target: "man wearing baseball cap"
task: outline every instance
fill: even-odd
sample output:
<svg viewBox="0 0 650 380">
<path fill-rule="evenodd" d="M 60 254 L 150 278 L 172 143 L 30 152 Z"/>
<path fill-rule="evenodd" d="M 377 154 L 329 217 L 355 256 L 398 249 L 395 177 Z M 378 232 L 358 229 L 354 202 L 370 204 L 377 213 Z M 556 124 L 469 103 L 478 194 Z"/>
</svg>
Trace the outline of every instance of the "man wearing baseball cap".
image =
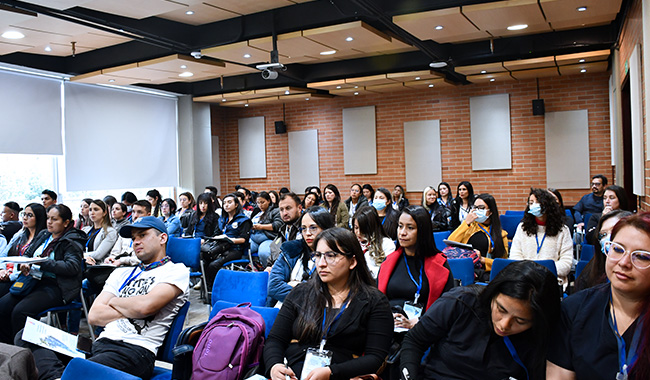
<svg viewBox="0 0 650 380">
<path fill-rule="evenodd" d="M 151 377 L 158 348 L 162 345 L 171 324 L 178 311 L 187 300 L 189 289 L 189 269 L 182 264 L 172 263 L 166 255 L 166 245 L 168 237 L 164 223 L 155 217 L 147 216 L 139 218 L 134 223 L 121 227 L 120 236 L 133 239 L 133 248 L 141 264 L 135 267 L 120 267 L 114 270 L 106 281 L 104 288 L 92 305 L 88 315 L 89 322 L 93 325 L 104 326 L 104 330 L 93 344 L 91 354 L 88 359 L 129 373 L 144 379 Z M 52 351 L 31 346 L 41 379 L 60 378 L 65 367 Z"/>
</svg>

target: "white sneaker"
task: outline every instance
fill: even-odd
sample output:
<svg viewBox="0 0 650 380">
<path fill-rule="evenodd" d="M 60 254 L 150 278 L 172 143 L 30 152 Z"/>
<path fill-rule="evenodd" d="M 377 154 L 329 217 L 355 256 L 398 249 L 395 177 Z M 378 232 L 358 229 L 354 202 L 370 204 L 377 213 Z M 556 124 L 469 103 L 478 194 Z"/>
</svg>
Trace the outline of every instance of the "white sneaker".
<svg viewBox="0 0 650 380">
<path fill-rule="evenodd" d="M 193 289 L 196 290 L 200 290 L 202 285 L 202 282 L 200 281 L 198 282 L 196 282 L 198 283 L 194 285 Z"/>
</svg>

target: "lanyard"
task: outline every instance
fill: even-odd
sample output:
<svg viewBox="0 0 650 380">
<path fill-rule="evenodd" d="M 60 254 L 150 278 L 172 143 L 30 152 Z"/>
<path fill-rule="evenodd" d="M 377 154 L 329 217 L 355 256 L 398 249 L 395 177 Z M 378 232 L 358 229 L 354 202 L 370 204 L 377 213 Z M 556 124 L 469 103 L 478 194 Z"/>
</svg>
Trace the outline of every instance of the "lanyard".
<svg viewBox="0 0 650 380">
<path fill-rule="evenodd" d="M 544 242 L 546 236 L 546 232 L 545 232 L 542 239 L 541 244 L 538 239 L 537 232 L 535 235 L 537 247 L 537 255 L 539 255 L 539 253 Z"/>
<path fill-rule="evenodd" d="M 146 265 L 142 263 L 135 267 L 134 268 L 126 280 L 119 289 L 118 292 L 121 292 L 123 288 L 129 284 L 132 281 L 138 278 L 143 272 L 151 270 L 163 265 L 170 261 L 170 257 L 166 256 L 160 260 L 150 264 Z M 136 275 L 135 272 L 138 268 L 140 270 Z"/>
<path fill-rule="evenodd" d="M 386 220 L 387 214 L 383 217 L 381 224 L 383 225 L 381 226 L 383 226 Z"/>
<path fill-rule="evenodd" d="M 619 358 L 619 371 L 616 377 L 617 380 L 628 380 L 628 369 L 634 365 L 638 358 L 638 347 L 643 326 L 642 318 L 637 324 L 632 340 L 630 348 L 626 356 L 626 345 L 625 341 L 618 331 L 615 313 L 611 298 L 611 290 L 610 293 L 610 308 L 612 312 L 609 316 L 608 321 L 615 335 L 617 342 Z"/>
<path fill-rule="evenodd" d="M 88 239 L 87 238 L 86 247 L 86 252 L 88 249 L 89 244 L 93 237 L 97 235 L 101 229 L 97 229 L 95 233 L 93 234 L 92 235 L 92 230 L 91 228 L 91 233 Z"/>
<path fill-rule="evenodd" d="M 526 374 L 526 378 L 529 379 L 529 376 L 527 368 L 522 361 L 517 353 L 515 348 L 508 336 L 504 336 L 503 338 L 504 342 L 510 353 L 515 362 L 521 366 L 524 370 Z"/>
<path fill-rule="evenodd" d="M 405 252 L 403 255 L 406 268 L 408 274 L 413 283 L 416 285 L 417 289 L 414 298 L 414 304 L 418 304 L 418 300 L 423 283 L 422 279 L 423 273 L 423 267 L 424 265 L 422 263 L 420 270 L 419 279 L 417 283 L 411 273 L 406 257 L 406 256 Z"/>
<path fill-rule="evenodd" d="M 492 240 L 490 235 L 491 231 L 491 227 L 490 225 L 487 231 L 480 223 L 477 223 L 477 224 L 482 231 L 486 234 L 488 238 L 490 243 L 490 247 L 489 251 L 492 251 L 494 247 L 494 243 Z M 539 250 L 538 251 L 539 253 Z"/>
<path fill-rule="evenodd" d="M 326 314 L 327 308 L 325 308 L 323 313 L 322 328 L 323 334 L 320 347 L 320 351 L 323 351 L 323 349 L 325 345 L 326 339 L 330 332 L 331 328 L 340 318 L 346 307 L 348 303 L 348 299 L 346 299 L 344 303 L 343 303 L 339 312 L 332 321 L 327 328 L 327 330 L 325 330 L 326 318 Z"/>
<path fill-rule="evenodd" d="M 46 251 L 49 241 L 51 237 L 51 235 L 47 237 L 47 238 L 43 244 L 43 249 L 40 255 L 40 257 L 43 257 L 43 253 Z"/>
</svg>

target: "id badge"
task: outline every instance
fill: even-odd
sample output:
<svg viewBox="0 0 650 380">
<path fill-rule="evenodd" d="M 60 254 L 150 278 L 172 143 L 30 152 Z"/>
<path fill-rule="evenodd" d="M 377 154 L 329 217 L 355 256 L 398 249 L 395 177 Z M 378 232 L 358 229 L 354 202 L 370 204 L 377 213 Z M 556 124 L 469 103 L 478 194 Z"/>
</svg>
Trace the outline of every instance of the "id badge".
<svg viewBox="0 0 650 380">
<path fill-rule="evenodd" d="M 43 273 L 40 269 L 40 265 L 32 265 L 30 269 L 30 275 L 37 280 L 41 280 Z"/>
<path fill-rule="evenodd" d="M 332 352 L 328 350 L 320 350 L 316 348 L 308 348 L 305 359 L 300 378 L 300 380 L 304 380 L 307 376 L 312 370 L 330 365 L 332 356 Z"/>
<path fill-rule="evenodd" d="M 410 301 L 406 301 L 403 308 L 404 311 L 407 315 L 409 319 L 417 318 L 419 319 L 421 315 L 422 311 L 422 307 L 421 306 Z"/>
</svg>

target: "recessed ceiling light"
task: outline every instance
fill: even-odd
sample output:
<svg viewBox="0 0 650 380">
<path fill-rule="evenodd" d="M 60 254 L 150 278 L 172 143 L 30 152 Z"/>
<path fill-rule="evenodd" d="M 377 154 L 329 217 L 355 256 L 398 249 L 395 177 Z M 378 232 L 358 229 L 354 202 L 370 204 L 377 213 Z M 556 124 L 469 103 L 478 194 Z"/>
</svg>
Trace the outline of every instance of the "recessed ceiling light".
<svg viewBox="0 0 650 380">
<path fill-rule="evenodd" d="M 581 71 L 581 73 L 585 73 L 588 71 L 585 69 L 581 69 L 580 73 Z"/>
<path fill-rule="evenodd" d="M 355 90 L 356 89 L 360 86 L 354 86 Z"/>
<path fill-rule="evenodd" d="M 441 61 L 437 62 L 433 62 L 428 65 L 432 68 L 442 68 L 447 66 L 447 62 Z"/>
<path fill-rule="evenodd" d="M 2 34 L 2 37 L 8 39 L 21 39 L 25 37 L 23 33 L 17 31 L 9 30 L 11 31 L 7 31 Z"/>
<path fill-rule="evenodd" d="M 434 84 L 429 84 L 428 86 L 429 88 L 433 88 L 434 86 Z"/>
<path fill-rule="evenodd" d="M 181 69 L 185 69 L 188 67 L 185 65 L 181 65 L 180 67 Z"/>
<path fill-rule="evenodd" d="M 444 27 L 441 25 L 439 25 L 435 27 L 435 30 L 442 30 Z"/>
<path fill-rule="evenodd" d="M 348 42 L 350 42 L 354 40 L 354 38 L 352 37 L 347 37 L 345 40 Z"/>
<path fill-rule="evenodd" d="M 228 100 L 224 98 L 223 97 L 222 102 L 226 102 Z"/>
<path fill-rule="evenodd" d="M 184 13 L 187 15 L 193 15 L 194 13 L 194 11 L 189 10 Z"/>
<path fill-rule="evenodd" d="M 248 104 L 243 105 L 246 107 L 247 107 L 250 105 Z"/>
<path fill-rule="evenodd" d="M 488 72 L 486 70 L 482 70 L 481 73 L 481 74 L 485 74 Z"/>
<path fill-rule="evenodd" d="M 332 55 L 336 53 L 336 50 L 328 50 L 330 51 L 326 51 L 320 52 L 320 55 Z"/>
<path fill-rule="evenodd" d="M 111 83 L 115 82 L 115 79 L 109 79 L 108 82 Z"/>
<path fill-rule="evenodd" d="M 580 58 L 579 63 L 583 63 L 587 61 L 585 59 L 581 59 Z"/>
<path fill-rule="evenodd" d="M 416 81 L 422 79 L 419 77 L 415 77 L 415 79 Z"/>
<path fill-rule="evenodd" d="M 288 91 L 287 89 L 284 94 L 287 95 L 291 94 L 290 93 L 289 89 Z"/>
<path fill-rule="evenodd" d="M 358 92 L 354 92 L 354 95 L 358 95 L 360 93 Z"/>
<path fill-rule="evenodd" d="M 586 6 L 582 6 L 575 9 L 579 12 L 583 12 L 587 10 L 587 7 Z"/>
<path fill-rule="evenodd" d="M 305 98 L 306 101 L 309 101 L 311 99 L 309 98 Z"/>
<path fill-rule="evenodd" d="M 341 86 L 339 85 L 335 87 L 337 88 L 335 89 L 341 89 Z"/>
<path fill-rule="evenodd" d="M 43 49 L 47 52 L 51 52 L 52 50 L 53 49 L 49 46 L 47 46 Z"/>
<path fill-rule="evenodd" d="M 513 31 L 526 29 L 529 26 L 526 24 L 515 24 L 517 25 L 512 25 L 507 27 L 507 30 Z"/>
<path fill-rule="evenodd" d="M 491 78 L 490 81 L 490 82 L 494 82 L 496 79 L 495 78 Z"/>
<path fill-rule="evenodd" d="M 194 74 L 191 72 L 184 72 L 180 74 L 179 73 L 179 77 L 192 77 Z"/>
<path fill-rule="evenodd" d="M 247 53 L 242 57 L 247 58 L 251 58 L 251 55 Z"/>
</svg>

